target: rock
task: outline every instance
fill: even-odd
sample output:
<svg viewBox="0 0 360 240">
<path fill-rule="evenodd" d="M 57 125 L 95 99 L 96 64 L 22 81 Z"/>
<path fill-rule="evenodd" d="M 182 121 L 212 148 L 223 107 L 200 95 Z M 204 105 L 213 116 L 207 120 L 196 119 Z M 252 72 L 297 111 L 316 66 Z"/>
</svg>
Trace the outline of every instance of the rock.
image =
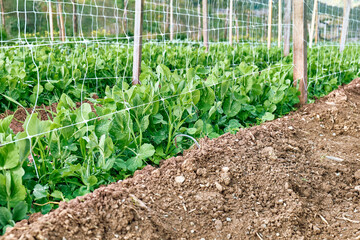
<svg viewBox="0 0 360 240">
<path fill-rule="evenodd" d="M 271 160 L 276 160 L 277 158 L 275 151 L 273 147 L 266 147 L 262 150 L 262 154 L 263 154 Z"/>
<path fill-rule="evenodd" d="M 177 176 L 176 178 L 175 176 L 175 181 L 176 183 L 180 183 L 180 184 L 184 182 L 185 181 L 185 177 L 183 176 Z"/>
<path fill-rule="evenodd" d="M 190 159 L 187 159 L 183 162 L 181 166 L 182 170 L 189 172 L 192 172 L 196 170 L 195 161 L 193 158 L 188 158 Z"/>
<path fill-rule="evenodd" d="M 320 228 L 316 227 L 318 226 L 313 226 L 313 230 L 315 234 L 319 234 L 321 232 Z"/>
<path fill-rule="evenodd" d="M 206 168 L 199 168 L 200 169 L 197 169 L 196 173 L 199 177 L 200 176 L 206 177 L 207 173 L 207 172 Z"/>
<path fill-rule="evenodd" d="M 223 166 L 222 171 L 226 173 L 229 172 L 229 167 L 224 167 Z"/>
<path fill-rule="evenodd" d="M 224 172 L 220 174 L 220 176 L 225 185 L 227 186 L 229 185 L 231 180 L 231 176 L 229 172 Z"/>
<path fill-rule="evenodd" d="M 220 220 L 216 220 L 215 223 L 215 228 L 217 231 L 221 231 L 222 229 L 223 224 L 222 223 Z"/>
<path fill-rule="evenodd" d="M 360 169 L 356 171 L 354 175 L 355 179 L 360 179 Z"/>
<path fill-rule="evenodd" d="M 153 171 L 152 174 L 154 177 L 160 177 L 161 174 L 159 169 L 157 169 Z"/>
<path fill-rule="evenodd" d="M 221 192 L 223 191 L 223 187 L 217 182 L 215 182 L 215 185 L 218 191 Z"/>
<path fill-rule="evenodd" d="M 359 192 L 360 192 L 360 185 L 357 186 L 356 185 L 354 189 Z"/>
</svg>

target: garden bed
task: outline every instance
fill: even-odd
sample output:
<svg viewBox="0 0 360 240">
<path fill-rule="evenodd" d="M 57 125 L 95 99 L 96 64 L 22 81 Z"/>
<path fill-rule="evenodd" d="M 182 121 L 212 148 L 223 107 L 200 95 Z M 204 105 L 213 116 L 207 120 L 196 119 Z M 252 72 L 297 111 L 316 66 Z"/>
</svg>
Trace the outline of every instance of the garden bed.
<svg viewBox="0 0 360 240">
<path fill-rule="evenodd" d="M 240 130 L 236 135 L 226 134 L 214 140 L 204 139 L 200 141 L 201 149 L 194 148 L 185 152 L 183 156 L 176 157 L 163 161 L 158 169 L 150 166 L 135 172 L 134 177 L 101 187 L 94 192 L 67 202 L 62 202 L 59 208 L 46 215 L 36 214 L 8 229 L 3 239 L 200 239 L 357 239 L 360 235 L 360 149 L 359 145 L 360 131 L 360 79 L 356 79 L 346 86 L 341 87 L 313 104 L 306 105 L 296 112 L 282 118 L 252 128 Z"/>
</svg>

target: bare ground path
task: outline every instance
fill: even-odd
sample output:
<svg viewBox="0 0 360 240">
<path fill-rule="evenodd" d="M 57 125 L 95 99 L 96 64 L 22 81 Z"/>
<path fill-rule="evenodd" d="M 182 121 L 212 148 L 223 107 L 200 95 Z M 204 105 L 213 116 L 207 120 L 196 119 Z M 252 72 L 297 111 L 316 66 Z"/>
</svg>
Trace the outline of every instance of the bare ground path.
<svg viewBox="0 0 360 240">
<path fill-rule="evenodd" d="M 60 205 L 59 209 L 43 216 L 36 215 L 17 224 L 1 239 L 85 239 L 272 239 L 360 239 L 360 78 L 312 104 L 309 104 L 291 115 L 248 129 L 243 129 L 235 135 L 226 134 L 214 140 L 202 139 L 200 150 L 195 149 L 185 152 L 184 156 L 174 158 L 164 161 L 159 169 L 148 166 L 137 172 L 134 177 L 99 189 L 90 194 Z"/>
</svg>

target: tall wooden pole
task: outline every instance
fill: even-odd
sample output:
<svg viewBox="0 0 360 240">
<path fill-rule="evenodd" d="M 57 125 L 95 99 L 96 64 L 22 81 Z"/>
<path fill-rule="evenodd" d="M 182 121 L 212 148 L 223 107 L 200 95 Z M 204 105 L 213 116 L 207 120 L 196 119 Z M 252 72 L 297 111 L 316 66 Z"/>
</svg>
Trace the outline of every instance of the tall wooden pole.
<svg viewBox="0 0 360 240">
<path fill-rule="evenodd" d="M 294 4 L 293 8 L 294 12 L 294 17 L 293 40 L 293 48 L 294 54 L 293 59 L 294 63 L 293 76 L 294 81 L 293 82 L 294 86 L 298 86 L 301 93 L 299 97 L 300 103 L 301 105 L 306 104 L 307 100 L 307 55 L 306 32 L 306 18 L 305 5 L 304 0 L 294 0 Z"/>
<path fill-rule="evenodd" d="M 239 43 L 239 26 L 237 17 L 235 15 L 236 29 L 236 42 Z"/>
<path fill-rule="evenodd" d="M 197 8 L 198 12 L 198 17 L 199 15 L 198 22 L 198 41 L 202 40 L 201 39 L 201 11 L 200 2 L 199 0 Z"/>
<path fill-rule="evenodd" d="M 5 25 L 6 27 L 5 20 L 5 12 L 3 0 L 0 0 L 1 11 L 2 19 L 1 17 L 2 20 L 3 30 L 5 30 Z"/>
<path fill-rule="evenodd" d="M 269 0 L 269 4 L 268 21 L 268 31 L 267 46 L 269 50 L 271 47 L 271 39 L 272 23 L 272 0 Z"/>
<path fill-rule="evenodd" d="M 143 8 L 144 0 L 136 0 L 135 3 L 135 17 L 134 36 L 134 40 L 133 71 L 133 79 L 132 84 L 134 85 L 141 84 L 139 78 L 141 70 L 141 64 L 142 44 L 142 40 L 143 20 Z"/>
<path fill-rule="evenodd" d="M 230 4 L 229 17 L 229 44 L 232 45 L 233 41 L 233 0 L 230 0 Z"/>
<path fill-rule="evenodd" d="M 279 0 L 279 4 L 278 17 L 278 45 L 279 49 L 281 47 L 282 31 L 282 0 Z"/>
<path fill-rule="evenodd" d="M 316 19 L 317 10 L 318 4 L 318 0 L 315 0 L 314 3 L 312 15 L 311 26 L 310 25 L 309 41 L 309 48 L 312 48 L 312 44 L 314 36 L 314 31 Z"/>
<path fill-rule="evenodd" d="M 316 17 L 315 30 L 315 37 L 313 38 L 315 38 L 314 42 L 315 40 L 315 46 L 317 44 L 318 40 L 318 34 L 319 36 L 318 29 L 319 19 L 319 15 L 320 14 L 316 13 Z"/>
<path fill-rule="evenodd" d="M 351 0 L 344 0 L 344 16 L 342 28 L 340 43 L 340 52 L 344 52 L 343 51 L 345 47 L 346 40 L 348 31 L 349 20 L 351 7 Z"/>
<path fill-rule="evenodd" d="M 54 32 L 53 28 L 54 30 L 53 23 L 53 18 L 52 5 L 51 0 L 48 0 L 48 5 L 49 21 L 50 35 L 51 41 L 54 41 Z"/>
<path fill-rule="evenodd" d="M 290 51 L 290 43 L 291 25 L 291 6 L 292 8 L 291 0 L 285 0 L 285 5 L 284 24 L 284 56 L 288 56 Z"/>
<path fill-rule="evenodd" d="M 170 41 L 173 41 L 174 33 L 174 29 L 173 14 L 173 0 L 170 0 Z"/>
<path fill-rule="evenodd" d="M 59 14 L 60 24 L 61 38 L 62 42 L 65 42 L 65 29 L 63 16 L 62 11 L 62 5 L 60 1 L 58 0 L 58 9 L 59 13 L 58 11 Z"/>
<path fill-rule="evenodd" d="M 74 37 L 76 37 L 78 33 L 78 29 L 77 16 L 77 7 L 75 3 L 76 3 L 76 0 L 72 0 L 73 10 L 73 33 Z"/>
<path fill-rule="evenodd" d="M 229 13 L 229 8 L 227 8 L 226 11 L 225 25 L 224 28 L 224 41 L 226 41 L 228 33 L 227 34 L 228 29 L 228 25 Z"/>
<path fill-rule="evenodd" d="M 124 0 L 124 5 L 123 20 L 123 31 L 124 35 L 126 32 L 126 35 L 128 31 L 127 30 L 127 10 L 128 0 Z"/>
<path fill-rule="evenodd" d="M 208 21 L 207 17 L 208 11 L 207 4 L 207 0 L 202 0 L 202 4 L 203 4 L 202 8 L 203 12 L 203 37 L 204 45 L 206 48 L 206 52 L 207 52 L 209 48 L 208 41 Z"/>
</svg>

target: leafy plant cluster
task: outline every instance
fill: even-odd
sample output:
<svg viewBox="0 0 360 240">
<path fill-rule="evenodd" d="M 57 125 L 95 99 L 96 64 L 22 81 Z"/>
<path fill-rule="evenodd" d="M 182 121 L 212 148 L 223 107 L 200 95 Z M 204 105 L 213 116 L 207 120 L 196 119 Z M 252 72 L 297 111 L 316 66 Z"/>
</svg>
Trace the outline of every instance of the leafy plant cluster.
<svg viewBox="0 0 360 240">
<path fill-rule="evenodd" d="M 16 51 L 17 62 L 14 66 L 9 54 L 1 59 L 7 67 L 1 70 L 14 73 L 1 77 L 11 82 L 12 77 L 18 78 L 12 82 L 17 86 L 11 89 L 7 86 L 3 92 L 20 91 L 17 99 L 13 95 L 6 96 L 24 104 L 31 104 L 31 96 L 38 93 L 33 91 L 27 92 L 25 86 L 34 85 L 37 81 L 31 78 L 37 65 L 41 78 L 49 74 L 54 80 L 43 83 L 39 101 L 46 102 L 46 98 L 58 95 L 56 110 L 53 120 L 40 121 L 36 113 L 28 116 L 23 125 L 25 131 L 16 134 L 9 128 L 13 115 L 0 120 L 0 162 L 0 223 L 3 230 L 32 213 L 40 211 L 46 213 L 57 206 L 59 201 L 69 200 L 92 191 L 99 186 L 123 179 L 148 164 L 158 164 L 160 160 L 173 156 L 188 148 L 192 143 L 177 135 L 186 134 L 196 138 L 204 137 L 215 138 L 226 132 L 236 133 L 240 128 L 252 126 L 283 115 L 294 109 L 294 105 L 298 102 L 298 89 L 292 86 L 292 57 L 282 57 L 279 49 L 251 48 L 245 46 L 231 47 L 224 45 L 213 46 L 207 54 L 203 49 L 192 46 L 162 46 L 144 45 L 144 59 L 140 78 L 142 85 L 132 86 L 129 80 L 117 78 L 107 86 L 105 81 L 96 84 L 81 79 L 80 74 L 110 76 L 126 75 L 132 60 L 127 59 L 129 49 L 118 46 L 108 46 L 98 55 L 85 48 L 84 55 L 76 46 L 43 50 L 49 53 L 42 55 L 44 59 L 50 57 L 54 63 L 34 64 L 33 68 L 20 62 L 20 58 L 27 63 L 34 62 Z M 359 64 L 352 60 L 355 53 L 348 50 L 348 55 L 337 55 L 341 60 L 334 62 L 330 56 L 332 50 L 321 52 L 318 48 L 310 51 L 309 79 L 311 96 L 320 96 L 359 74 Z M 77 108 L 75 102 L 82 98 L 74 92 L 84 90 L 88 93 L 96 91 L 96 87 L 104 89 L 98 99 L 87 98 L 92 104 L 86 103 Z M 318 56 L 329 58 L 330 64 L 316 65 Z M 332 75 L 337 82 L 326 76 L 335 71 L 346 70 L 351 66 L 351 71 Z M 70 66 L 62 68 L 61 61 L 53 56 L 54 51 Z M 21 69 L 17 76 L 15 70 L 17 65 Z M 41 55 L 34 54 L 36 63 Z M 314 81 L 324 75 L 323 81 Z M 68 82 L 68 88 L 60 88 Z M 80 59 L 72 59 L 75 55 Z"/>
</svg>

